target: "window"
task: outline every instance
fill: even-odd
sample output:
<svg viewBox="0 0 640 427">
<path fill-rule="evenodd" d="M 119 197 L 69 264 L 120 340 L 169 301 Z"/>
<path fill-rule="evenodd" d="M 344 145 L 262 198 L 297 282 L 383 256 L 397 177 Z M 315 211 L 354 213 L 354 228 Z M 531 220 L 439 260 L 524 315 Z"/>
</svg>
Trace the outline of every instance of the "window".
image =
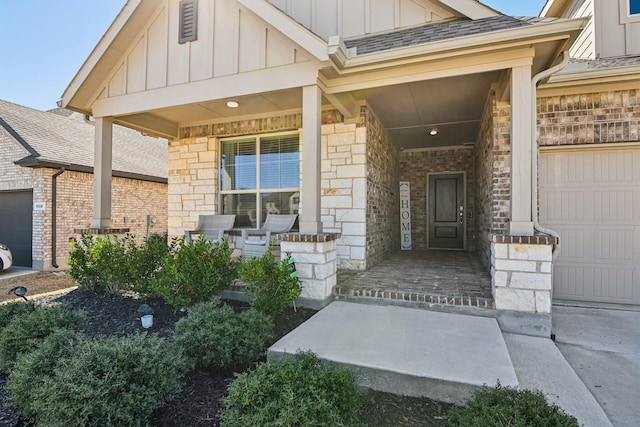
<svg viewBox="0 0 640 427">
<path fill-rule="evenodd" d="M 629 0 L 629 10 L 631 15 L 640 14 L 640 0 Z"/>
<path fill-rule="evenodd" d="M 221 140 L 220 148 L 221 155 L 220 182 L 222 214 L 236 214 L 236 227 L 259 227 L 264 221 L 268 213 L 292 214 L 298 213 L 300 196 L 300 147 L 298 134 L 281 134 L 267 136 Z"/>
<path fill-rule="evenodd" d="M 197 40 L 197 0 L 182 0 L 179 4 L 179 30 L 178 41 L 180 44 Z"/>
</svg>

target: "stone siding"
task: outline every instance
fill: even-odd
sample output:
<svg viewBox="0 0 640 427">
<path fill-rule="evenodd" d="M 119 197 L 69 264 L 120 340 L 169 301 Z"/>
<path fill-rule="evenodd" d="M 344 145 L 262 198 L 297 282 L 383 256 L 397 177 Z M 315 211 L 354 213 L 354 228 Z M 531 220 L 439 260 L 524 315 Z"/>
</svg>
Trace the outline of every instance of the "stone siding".
<svg viewBox="0 0 640 427">
<path fill-rule="evenodd" d="M 366 210 L 366 266 L 372 266 L 383 260 L 390 252 L 400 249 L 399 158 L 399 152 L 392 142 L 387 132 L 373 112 L 367 108 L 363 107 L 361 112 L 364 116 L 366 125 Z"/>
<path fill-rule="evenodd" d="M 537 102 L 538 124 L 538 142 L 540 146 L 619 143 L 624 142 L 634 142 L 640 140 L 640 84 L 637 89 L 633 89 L 595 93 L 579 93 L 568 95 L 544 97 L 539 97 Z"/>
<path fill-rule="evenodd" d="M 433 173 L 456 172 L 465 172 L 466 203 L 466 213 L 475 212 L 475 202 L 474 191 L 475 187 L 474 154 L 471 148 L 462 147 L 458 148 L 434 149 L 415 151 L 404 151 L 400 153 L 400 181 L 410 181 L 411 198 L 410 202 L 411 210 L 412 245 L 413 250 L 428 250 L 427 232 L 428 210 L 427 201 L 428 197 L 429 174 Z M 475 221 L 467 221 L 466 230 L 467 245 L 466 250 L 474 251 L 475 245 Z"/>
</svg>

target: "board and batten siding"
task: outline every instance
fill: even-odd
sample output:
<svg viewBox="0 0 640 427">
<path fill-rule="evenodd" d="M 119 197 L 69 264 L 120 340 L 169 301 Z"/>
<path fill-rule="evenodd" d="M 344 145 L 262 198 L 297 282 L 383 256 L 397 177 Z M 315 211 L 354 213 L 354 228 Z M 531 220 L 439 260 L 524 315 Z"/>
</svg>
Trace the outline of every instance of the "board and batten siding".
<svg viewBox="0 0 640 427">
<path fill-rule="evenodd" d="M 574 3 L 567 13 L 567 16 L 571 18 L 580 18 L 589 17 L 591 18 L 570 49 L 570 54 L 572 58 L 596 59 L 595 25 L 593 20 L 594 12 L 594 0 L 581 0 Z"/>
<path fill-rule="evenodd" d="M 107 98 L 198 81 L 310 61 L 297 46 L 234 0 L 201 0 L 198 4 L 198 36 L 195 42 L 178 43 L 179 0 L 166 0 L 136 39 L 135 43 L 123 54 L 122 61 L 109 76 L 98 98 Z"/>
<path fill-rule="evenodd" d="M 332 36 L 338 35 L 345 38 L 401 28 L 455 17 L 449 11 L 427 0 L 269 0 L 269 2 L 325 40 Z"/>
</svg>

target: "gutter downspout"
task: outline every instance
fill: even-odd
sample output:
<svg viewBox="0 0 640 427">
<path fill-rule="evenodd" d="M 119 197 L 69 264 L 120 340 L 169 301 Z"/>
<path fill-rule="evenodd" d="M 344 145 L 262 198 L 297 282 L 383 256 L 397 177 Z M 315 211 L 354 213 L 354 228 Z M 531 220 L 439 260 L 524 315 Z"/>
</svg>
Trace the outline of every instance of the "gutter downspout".
<svg viewBox="0 0 640 427">
<path fill-rule="evenodd" d="M 57 177 L 65 172 L 65 167 L 61 167 L 52 177 L 52 245 L 51 250 L 52 262 L 52 266 L 57 269 L 59 266 L 56 260 L 56 245 L 57 211 L 56 205 L 57 199 Z"/>
<path fill-rule="evenodd" d="M 555 238 L 558 243 L 553 245 L 552 258 L 554 262 L 560 252 L 560 236 L 553 230 L 542 227 L 538 221 L 538 169 L 539 149 L 537 141 L 538 132 L 537 129 L 537 86 L 540 81 L 550 76 L 566 67 L 570 59 L 568 51 L 563 51 L 563 57 L 561 63 L 549 69 L 543 71 L 535 75 L 532 80 L 532 137 L 531 135 L 532 160 L 532 217 L 534 228 L 538 232 L 550 235 Z"/>
</svg>

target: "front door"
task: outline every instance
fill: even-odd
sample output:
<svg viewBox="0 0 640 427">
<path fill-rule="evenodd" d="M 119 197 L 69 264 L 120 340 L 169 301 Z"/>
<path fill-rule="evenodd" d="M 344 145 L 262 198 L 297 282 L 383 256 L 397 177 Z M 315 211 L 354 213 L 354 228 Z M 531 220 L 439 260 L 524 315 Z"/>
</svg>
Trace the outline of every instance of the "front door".
<svg viewBox="0 0 640 427">
<path fill-rule="evenodd" d="M 428 240 L 430 249 L 464 249 L 464 174 L 439 174 L 429 176 L 429 225 L 428 229 L 429 233 Z"/>
</svg>

